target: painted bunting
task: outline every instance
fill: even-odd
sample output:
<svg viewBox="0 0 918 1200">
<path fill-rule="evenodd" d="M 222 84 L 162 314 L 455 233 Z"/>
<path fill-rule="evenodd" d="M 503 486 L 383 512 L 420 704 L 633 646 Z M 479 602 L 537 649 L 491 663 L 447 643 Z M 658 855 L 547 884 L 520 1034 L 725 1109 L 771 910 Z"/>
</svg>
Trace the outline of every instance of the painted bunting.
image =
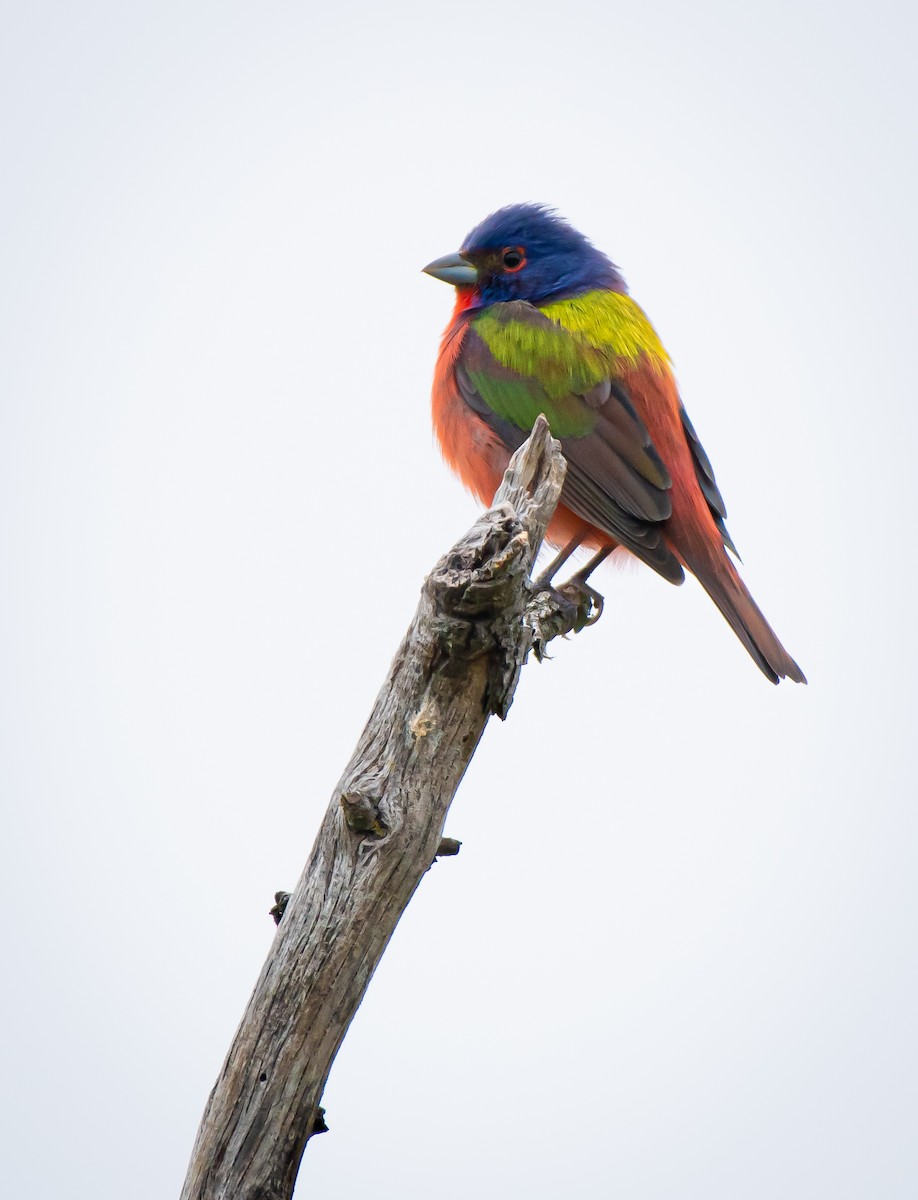
<svg viewBox="0 0 918 1200">
<path fill-rule="evenodd" d="M 695 575 L 763 673 L 773 682 L 785 677 L 805 684 L 801 669 L 785 650 L 747 590 L 726 550 L 736 552 L 725 525 L 726 509 L 708 457 L 681 402 L 669 357 L 651 323 L 630 295 L 619 269 L 583 235 L 544 206 L 523 203 L 496 211 L 471 231 L 459 252 L 434 260 L 423 271 L 457 287 L 455 311 L 442 339 L 433 388 L 433 423 L 446 461 L 483 503 L 490 503 L 513 451 L 525 440 L 538 414 L 544 413 L 566 456 L 568 469 L 560 503 L 546 537 L 567 555 L 580 544 L 596 551 L 595 563 L 617 547 L 629 552 L 675 585 L 683 581 L 685 568 Z"/>
</svg>

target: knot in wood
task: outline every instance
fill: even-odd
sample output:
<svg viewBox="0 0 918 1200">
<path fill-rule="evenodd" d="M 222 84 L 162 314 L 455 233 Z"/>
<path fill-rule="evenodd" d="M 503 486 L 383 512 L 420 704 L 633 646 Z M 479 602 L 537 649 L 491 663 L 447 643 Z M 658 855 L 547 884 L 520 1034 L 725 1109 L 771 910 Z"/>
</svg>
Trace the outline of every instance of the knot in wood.
<svg viewBox="0 0 918 1200">
<path fill-rule="evenodd" d="M 276 925 L 280 924 L 292 894 L 286 891 L 280 890 L 275 893 L 275 904 L 269 911 Z"/>
<path fill-rule="evenodd" d="M 348 827 L 353 833 L 370 834 L 382 838 L 387 832 L 387 828 L 382 818 L 378 799 L 359 792 L 352 792 L 341 793 L 340 804 Z"/>
<path fill-rule="evenodd" d="M 502 506 L 502 510 L 485 515 L 437 566 L 428 581 L 428 590 L 438 612 L 446 616 L 478 620 L 491 618 L 522 602 L 524 582 L 528 576 L 531 556 L 529 536 L 509 506 Z"/>
</svg>

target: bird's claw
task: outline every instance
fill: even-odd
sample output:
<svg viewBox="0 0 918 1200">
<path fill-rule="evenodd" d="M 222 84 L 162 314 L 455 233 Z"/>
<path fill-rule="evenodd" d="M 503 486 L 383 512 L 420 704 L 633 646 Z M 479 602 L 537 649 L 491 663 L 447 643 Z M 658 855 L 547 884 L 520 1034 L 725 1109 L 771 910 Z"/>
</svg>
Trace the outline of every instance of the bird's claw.
<svg viewBox="0 0 918 1200">
<path fill-rule="evenodd" d="M 604 597 L 583 578 L 579 574 L 574 576 L 562 586 L 562 591 L 566 590 L 575 600 L 579 612 L 585 614 L 582 623 L 573 632 L 577 632 L 596 623 L 602 615 L 604 607 Z"/>
<path fill-rule="evenodd" d="M 598 620 L 603 610 L 603 597 L 583 580 L 575 576 L 557 588 L 536 582 L 527 609 L 527 621 L 533 633 L 532 641 L 533 651 L 537 660 L 542 661 L 546 658 L 547 645 L 553 638 L 578 633 Z"/>
</svg>

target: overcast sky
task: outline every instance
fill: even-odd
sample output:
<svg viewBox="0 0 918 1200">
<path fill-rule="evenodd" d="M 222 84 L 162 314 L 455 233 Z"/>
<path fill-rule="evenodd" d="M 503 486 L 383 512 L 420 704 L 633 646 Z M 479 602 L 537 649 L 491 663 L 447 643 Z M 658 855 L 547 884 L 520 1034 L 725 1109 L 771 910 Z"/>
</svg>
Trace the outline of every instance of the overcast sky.
<svg viewBox="0 0 918 1200">
<path fill-rule="evenodd" d="M 276 888 L 293 885 L 430 567 L 478 511 L 441 463 L 430 433 L 428 385 L 451 290 L 418 272 L 493 208 L 519 199 L 552 202 L 618 262 L 671 352 L 688 409 L 714 463 L 750 588 L 811 684 L 769 686 L 694 581 L 676 590 L 643 568 L 603 572 L 604 620 L 525 672 L 508 723 L 490 726 L 446 824 L 463 851 L 430 871 L 402 922 L 334 1067 L 324 1099 L 332 1132 L 310 1143 L 297 1194 L 333 1197 L 621 1197 L 626 1200 L 910 1199 L 918 1194 L 915 525 L 916 22 L 905 4 L 725 3 L 210 4 L 7 4 L 0 53 L 3 185 L 0 189 L 0 786 L 3 803 L 4 1195 L 149 1200 L 178 1195 L 201 1111 L 274 934 L 267 912 Z"/>
</svg>

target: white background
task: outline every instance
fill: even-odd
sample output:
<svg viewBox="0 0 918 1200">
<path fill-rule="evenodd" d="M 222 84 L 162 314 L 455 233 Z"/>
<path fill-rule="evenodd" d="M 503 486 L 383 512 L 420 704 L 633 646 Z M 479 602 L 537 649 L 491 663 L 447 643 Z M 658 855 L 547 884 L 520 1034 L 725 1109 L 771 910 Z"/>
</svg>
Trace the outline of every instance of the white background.
<svg viewBox="0 0 918 1200">
<path fill-rule="evenodd" d="M 628 1200 L 913 1197 L 917 1192 L 915 616 L 915 23 L 901 3 L 595 3 L 7 5 L 0 48 L 2 147 L 0 302 L 0 780 L 3 808 L 4 1195 L 151 1200 L 177 1195 L 202 1108 L 272 938 L 271 893 L 294 883 L 429 569 L 478 511 L 440 461 L 429 430 L 429 380 L 452 293 L 418 272 L 493 208 L 519 199 L 552 202 L 619 263 L 673 356 L 687 406 L 715 464 L 750 588 L 811 683 L 769 687 L 695 582 L 675 590 L 644 569 L 604 572 L 604 621 L 525 673 L 508 723 L 490 727 L 447 822 L 463 851 L 429 873 L 393 941 L 336 1063 L 324 1098 L 332 1131 L 309 1145 L 298 1194 L 334 1197 L 622 1197 Z"/>
</svg>

